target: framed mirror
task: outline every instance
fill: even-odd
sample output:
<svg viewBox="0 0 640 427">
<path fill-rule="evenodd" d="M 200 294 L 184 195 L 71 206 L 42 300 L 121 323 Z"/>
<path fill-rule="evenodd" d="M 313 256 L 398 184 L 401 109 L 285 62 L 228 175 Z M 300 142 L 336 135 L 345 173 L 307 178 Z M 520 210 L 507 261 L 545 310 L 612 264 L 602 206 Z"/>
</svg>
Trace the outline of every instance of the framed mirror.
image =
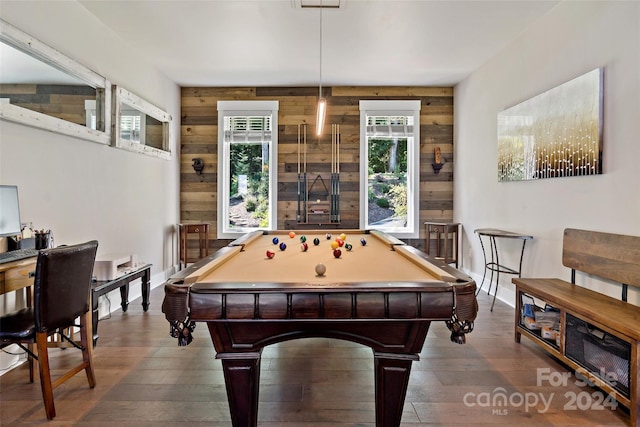
<svg viewBox="0 0 640 427">
<path fill-rule="evenodd" d="M 0 119 L 7 120 L 104 144 L 109 144 L 111 140 L 111 86 L 107 79 L 3 20 L 0 20 L 0 99 Z"/>
<path fill-rule="evenodd" d="M 165 159 L 171 159 L 169 132 L 169 124 L 172 118 L 169 114 L 145 100 L 123 88 L 114 85 L 112 89 L 114 101 L 113 116 L 112 121 L 113 125 L 112 138 L 116 147 Z"/>
</svg>

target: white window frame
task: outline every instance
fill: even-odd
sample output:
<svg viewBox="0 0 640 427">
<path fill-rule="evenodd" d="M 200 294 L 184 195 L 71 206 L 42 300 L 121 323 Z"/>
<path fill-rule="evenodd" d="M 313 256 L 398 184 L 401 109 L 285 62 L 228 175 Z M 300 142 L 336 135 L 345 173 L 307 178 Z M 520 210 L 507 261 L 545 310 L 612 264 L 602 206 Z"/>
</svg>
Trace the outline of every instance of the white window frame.
<svg viewBox="0 0 640 427">
<path fill-rule="evenodd" d="M 217 239 L 235 239 L 240 234 L 255 230 L 257 228 L 228 228 L 229 208 L 228 202 L 230 198 L 229 168 L 230 150 L 224 139 L 224 124 L 226 116 L 235 115 L 271 115 L 272 135 L 269 151 L 269 224 L 266 230 L 275 230 L 277 226 L 277 187 L 278 155 L 278 119 L 279 101 L 217 101 L 218 117 L 218 180 Z"/>
<path fill-rule="evenodd" d="M 367 115 L 413 116 L 413 137 L 409 139 L 407 146 L 407 190 L 408 194 L 407 201 L 407 226 L 392 229 L 387 227 L 381 229 L 398 238 L 405 239 L 418 238 L 420 229 L 419 218 L 420 172 L 420 110 L 421 106 L 419 100 L 360 100 L 360 107 L 360 229 L 376 229 L 368 225 L 368 162 Z"/>
</svg>

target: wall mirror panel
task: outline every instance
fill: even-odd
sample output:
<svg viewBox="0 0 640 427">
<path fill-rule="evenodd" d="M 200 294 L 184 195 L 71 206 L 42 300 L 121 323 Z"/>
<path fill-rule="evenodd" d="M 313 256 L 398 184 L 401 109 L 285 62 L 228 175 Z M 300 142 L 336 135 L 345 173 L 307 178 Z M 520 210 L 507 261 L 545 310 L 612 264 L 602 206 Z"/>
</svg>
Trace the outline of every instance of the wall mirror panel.
<svg viewBox="0 0 640 427">
<path fill-rule="evenodd" d="M 0 21 L 0 119 L 7 120 L 109 145 L 111 139 L 111 85 L 105 78 L 3 20 Z"/>
<path fill-rule="evenodd" d="M 112 91 L 114 99 L 114 105 L 112 122 L 114 128 L 112 133 L 114 145 L 117 147 L 165 159 L 171 159 L 169 132 L 169 124 L 172 118 L 169 114 L 136 95 L 123 88 L 113 86 Z"/>
</svg>

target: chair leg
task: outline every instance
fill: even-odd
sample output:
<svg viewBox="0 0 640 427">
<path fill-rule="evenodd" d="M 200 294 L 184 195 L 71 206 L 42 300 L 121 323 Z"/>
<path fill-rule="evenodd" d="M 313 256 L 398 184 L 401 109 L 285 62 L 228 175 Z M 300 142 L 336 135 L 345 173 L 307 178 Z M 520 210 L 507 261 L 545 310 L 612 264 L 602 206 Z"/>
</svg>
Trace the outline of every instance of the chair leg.
<svg viewBox="0 0 640 427">
<path fill-rule="evenodd" d="M 35 360 L 31 355 L 27 353 L 28 362 L 29 368 L 29 375 L 30 383 L 34 383 L 34 368 Z M 27 344 L 27 348 L 32 352 L 34 351 L 34 345 L 32 344 Z"/>
<path fill-rule="evenodd" d="M 53 396 L 53 388 L 51 379 L 50 364 L 49 366 L 47 335 L 45 332 L 36 332 L 36 343 L 37 349 L 39 370 L 41 386 L 46 415 L 49 420 L 53 419 L 56 414 Z"/>
<path fill-rule="evenodd" d="M 90 388 L 94 388 L 96 384 L 95 373 L 92 362 L 93 356 L 93 339 L 92 316 L 92 311 L 90 310 L 80 317 L 80 330 L 81 344 L 83 348 L 83 361 L 85 366 L 85 370 Z"/>
</svg>

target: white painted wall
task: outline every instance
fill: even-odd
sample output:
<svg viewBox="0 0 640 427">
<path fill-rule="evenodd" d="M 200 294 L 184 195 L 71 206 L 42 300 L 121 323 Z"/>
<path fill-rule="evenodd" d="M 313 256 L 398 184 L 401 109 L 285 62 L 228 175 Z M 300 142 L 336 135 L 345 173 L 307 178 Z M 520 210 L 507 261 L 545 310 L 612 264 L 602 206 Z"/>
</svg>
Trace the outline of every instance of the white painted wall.
<svg viewBox="0 0 640 427">
<path fill-rule="evenodd" d="M 570 272 L 561 262 L 562 238 L 564 228 L 577 228 L 640 236 L 640 2 L 594 2 L 564 1 L 525 31 L 520 38 L 455 87 L 455 177 L 454 206 L 455 220 L 464 223 L 463 266 L 480 283 L 483 271 L 482 251 L 474 229 L 489 227 L 531 234 L 535 239 L 527 244 L 523 268 L 525 277 L 557 277 L 569 280 Z M 497 181 L 497 114 L 507 108 L 598 67 L 604 67 L 604 174 L 599 176 L 549 179 L 537 181 L 501 183 Z M 578 276 L 578 283 L 620 299 L 620 287 L 591 278 Z M 519 253 L 516 242 L 503 241 L 501 255 L 508 265 L 517 265 Z M 510 275 L 502 275 L 498 297 L 514 305 L 514 290 Z M 640 293 L 630 290 L 628 301 L 640 306 Z"/>
<path fill-rule="evenodd" d="M 1 18 L 108 78 L 112 83 L 120 85 L 168 112 L 173 118 L 170 131 L 173 159 L 167 161 L 5 121 L 0 121 L 0 183 L 18 185 L 22 220 L 53 231 L 56 245 L 77 243 L 92 239 L 99 240 L 99 253 L 125 252 L 138 254 L 138 259 L 152 263 L 152 287 L 161 284 L 177 262 L 174 228 L 179 219 L 179 156 L 180 88 L 161 74 L 125 42 L 114 35 L 81 5 L 75 2 L 18 2 L 6 1 L 0 9 Z M 15 307 L 15 298 L 0 298 L 0 311 L 6 311 Z M 119 292 L 110 293 L 112 310 L 120 305 Z M 140 286 L 131 286 L 129 301 L 140 295 Z"/>
</svg>

